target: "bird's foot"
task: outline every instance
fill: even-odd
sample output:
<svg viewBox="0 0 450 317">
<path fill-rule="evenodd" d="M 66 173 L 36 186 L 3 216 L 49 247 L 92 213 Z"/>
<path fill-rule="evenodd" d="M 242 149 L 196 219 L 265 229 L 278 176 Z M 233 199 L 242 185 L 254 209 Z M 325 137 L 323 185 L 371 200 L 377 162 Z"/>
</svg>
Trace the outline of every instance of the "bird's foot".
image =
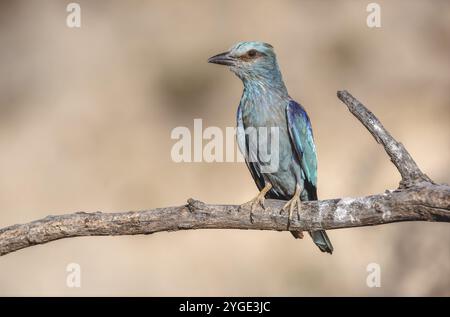
<svg viewBox="0 0 450 317">
<path fill-rule="evenodd" d="M 250 207 L 251 212 L 254 212 L 257 208 L 259 206 L 263 209 L 265 210 L 265 206 L 264 205 L 265 199 L 264 194 L 259 193 L 257 196 L 248 202 L 244 204 Z"/>
<path fill-rule="evenodd" d="M 295 193 L 291 200 L 288 201 L 283 207 L 280 212 L 280 215 L 284 210 L 284 212 L 288 212 L 288 230 L 289 228 L 293 212 L 297 207 L 297 213 L 298 217 L 299 217 L 301 209 L 301 204 L 300 193 L 300 189 L 297 185 Z"/>
<path fill-rule="evenodd" d="M 258 206 L 261 206 L 262 209 L 265 210 L 264 201 L 265 203 L 265 194 L 261 194 L 263 193 L 261 191 L 257 196 L 248 202 L 245 203 L 241 206 L 247 209 L 250 209 L 250 220 L 253 224 L 253 215 Z"/>
<path fill-rule="evenodd" d="M 247 209 L 250 209 L 250 220 L 253 224 L 253 215 L 259 205 L 264 211 L 265 209 L 264 203 L 265 201 L 265 196 L 267 193 L 272 187 L 272 186 L 269 182 L 261 191 L 257 196 L 248 202 L 241 205 L 241 207 L 243 207 Z"/>
</svg>

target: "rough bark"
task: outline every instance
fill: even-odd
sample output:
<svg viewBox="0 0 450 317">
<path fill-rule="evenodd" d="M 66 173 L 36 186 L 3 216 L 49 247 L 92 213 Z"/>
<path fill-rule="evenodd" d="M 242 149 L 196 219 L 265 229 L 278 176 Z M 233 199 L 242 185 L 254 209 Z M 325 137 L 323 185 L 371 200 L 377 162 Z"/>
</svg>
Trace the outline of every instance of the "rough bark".
<svg viewBox="0 0 450 317">
<path fill-rule="evenodd" d="M 435 184 L 419 168 L 402 144 L 396 141 L 382 125 L 378 119 L 361 103 L 346 91 L 338 91 L 338 98 L 346 104 L 351 112 L 370 132 L 378 143 L 382 144 L 392 161 L 399 171 L 402 178 L 399 188 L 382 194 L 353 198 L 344 198 L 306 202 L 302 206 L 301 212 L 288 221 L 288 215 L 280 211 L 285 202 L 274 200 L 266 200 L 265 209 L 257 209 L 250 218 L 250 212 L 247 207 L 235 205 L 216 205 L 208 204 L 189 198 L 187 205 L 146 210 L 114 213 L 89 213 L 81 212 L 65 215 L 51 216 L 25 224 L 14 225 L 0 230 L 0 255 L 4 255 L 20 249 L 64 238 L 83 236 L 106 236 L 148 234 L 164 231 L 174 231 L 192 229 L 245 229 L 287 231 L 307 231 L 317 229 L 332 229 L 378 225 L 395 222 L 408 221 L 421 221 L 450 222 L 450 186 L 443 184 Z"/>
</svg>

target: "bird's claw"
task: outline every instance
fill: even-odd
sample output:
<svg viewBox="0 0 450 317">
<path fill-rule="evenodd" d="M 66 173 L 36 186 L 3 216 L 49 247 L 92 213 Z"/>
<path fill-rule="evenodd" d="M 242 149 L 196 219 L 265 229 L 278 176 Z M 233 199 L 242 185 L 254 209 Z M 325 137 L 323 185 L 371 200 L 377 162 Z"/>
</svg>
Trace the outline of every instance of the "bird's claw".
<svg viewBox="0 0 450 317">
<path fill-rule="evenodd" d="M 255 198 L 246 203 L 240 206 L 247 207 L 250 205 L 250 220 L 253 224 L 253 214 L 259 204 L 263 210 L 266 210 L 264 203 L 265 201 L 265 195 L 269 192 L 273 185 L 269 183 L 268 182 Z"/>
<path fill-rule="evenodd" d="M 266 210 L 266 208 L 264 204 L 265 200 L 265 198 L 263 195 L 259 195 L 248 202 L 247 202 L 242 205 L 241 206 L 245 208 L 249 208 L 250 210 L 250 220 L 253 224 L 253 216 L 255 212 L 259 205 L 263 210 Z"/>
<path fill-rule="evenodd" d="M 297 207 L 297 213 L 298 219 L 300 218 L 301 204 L 301 202 L 300 197 L 295 195 L 295 196 L 284 205 L 280 211 L 280 215 L 283 211 L 288 212 L 288 228 L 289 228 L 293 212 L 296 207 Z"/>
<path fill-rule="evenodd" d="M 255 198 L 241 205 L 243 207 L 248 208 L 253 212 L 257 209 L 258 205 L 263 209 L 265 210 L 266 209 L 264 204 L 265 200 L 265 198 L 263 197 L 255 197 Z"/>
</svg>

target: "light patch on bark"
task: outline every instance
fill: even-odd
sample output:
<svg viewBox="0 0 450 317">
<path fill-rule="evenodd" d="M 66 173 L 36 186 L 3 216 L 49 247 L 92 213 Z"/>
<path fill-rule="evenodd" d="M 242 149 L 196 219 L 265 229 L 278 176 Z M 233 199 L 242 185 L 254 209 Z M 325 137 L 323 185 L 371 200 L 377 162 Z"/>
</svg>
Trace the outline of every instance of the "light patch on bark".
<svg viewBox="0 0 450 317">
<path fill-rule="evenodd" d="M 354 217 L 349 214 L 349 210 L 351 210 L 347 207 L 355 201 L 355 199 L 353 198 L 342 198 L 337 204 L 335 214 L 335 219 L 342 222 L 348 220 L 349 218 L 352 223 L 355 220 Z"/>
<path fill-rule="evenodd" d="M 388 220 L 391 216 L 391 211 L 389 210 L 384 210 L 382 215 L 382 219 L 384 220 Z"/>
</svg>

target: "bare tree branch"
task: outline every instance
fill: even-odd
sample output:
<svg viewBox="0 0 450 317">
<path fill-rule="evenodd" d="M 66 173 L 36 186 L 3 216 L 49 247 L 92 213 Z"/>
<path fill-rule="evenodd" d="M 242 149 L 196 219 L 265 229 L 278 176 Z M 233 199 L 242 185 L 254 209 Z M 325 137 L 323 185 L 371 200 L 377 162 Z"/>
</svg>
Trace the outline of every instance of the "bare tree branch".
<svg viewBox="0 0 450 317">
<path fill-rule="evenodd" d="M 405 221 L 423 221 L 450 222 L 450 186 L 435 184 L 422 172 L 401 143 L 392 138 L 376 117 L 363 105 L 346 91 L 339 91 L 338 96 L 384 148 L 403 178 L 398 189 L 381 194 L 355 198 L 343 198 L 328 200 L 304 202 L 301 212 L 288 222 L 287 215 L 279 212 L 285 202 L 274 200 L 267 200 L 265 210 L 259 209 L 250 218 L 250 212 L 246 207 L 235 205 L 210 205 L 190 198 L 187 205 L 147 210 L 115 213 L 86 213 L 82 212 L 64 215 L 51 216 L 25 224 L 14 225 L 0 230 L 0 255 L 4 255 L 23 248 L 64 238 L 83 236 L 104 236 L 150 234 L 156 232 L 195 229 L 244 229 L 285 231 L 289 230 L 304 231 L 319 229 L 333 229 L 377 225 Z"/>
<path fill-rule="evenodd" d="M 406 187 L 412 183 L 422 181 L 432 182 L 419 168 L 408 152 L 401 143 L 397 142 L 383 126 L 373 113 L 349 93 L 346 91 L 338 91 L 337 95 L 339 99 L 347 105 L 350 111 L 369 131 L 373 136 L 377 142 L 383 145 L 391 160 L 400 173 L 402 178 L 401 187 Z"/>
</svg>

